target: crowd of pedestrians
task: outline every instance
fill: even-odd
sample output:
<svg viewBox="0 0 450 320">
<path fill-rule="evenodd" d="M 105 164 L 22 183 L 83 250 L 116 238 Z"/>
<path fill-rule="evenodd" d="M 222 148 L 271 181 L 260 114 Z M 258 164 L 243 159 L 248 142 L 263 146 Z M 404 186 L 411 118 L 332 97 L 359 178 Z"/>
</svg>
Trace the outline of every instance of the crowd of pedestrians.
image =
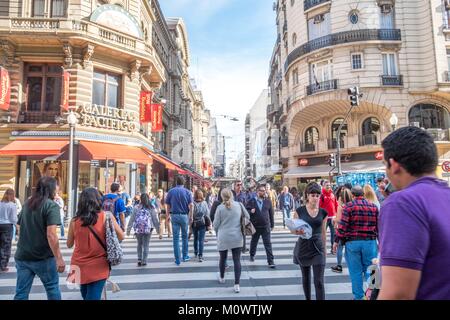
<svg viewBox="0 0 450 320">
<path fill-rule="evenodd" d="M 336 263 L 330 270 L 342 274 L 344 256 L 349 275 L 354 299 L 450 299 L 450 290 L 441 283 L 450 283 L 450 272 L 441 266 L 450 264 L 450 215 L 450 189 L 447 183 L 436 178 L 434 173 L 438 163 L 437 151 L 431 136 L 420 128 L 406 127 L 393 132 L 382 142 L 387 177 L 377 179 L 375 191 L 369 184 L 333 186 L 331 181 L 309 182 L 301 192 L 296 188 L 283 187 L 279 195 L 269 184 L 252 186 L 245 190 L 242 181 L 236 180 L 230 188 L 214 189 L 186 188 L 183 176 L 177 176 L 175 187 L 166 192 L 160 188 L 156 193 L 137 194 L 132 198 L 119 183 L 112 183 L 108 194 L 102 196 L 96 188 L 87 188 L 80 193 L 76 212 L 68 225 L 66 246 L 73 249 L 67 280 L 80 286 L 81 297 L 86 300 L 97 300 L 101 298 L 111 271 L 110 249 L 111 231 L 119 243 L 126 235 L 135 237 L 137 244 L 137 267 L 146 267 L 149 259 L 151 237 L 154 232 L 161 240 L 165 234 L 172 239 L 174 262 L 177 267 L 191 260 L 189 246 L 189 235 L 193 234 L 193 251 L 196 261 L 203 262 L 206 233 L 214 230 L 217 238 L 218 283 L 225 284 L 225 271 L 228 267 L 228 252 L 231 252 L 234 270 L 234 292 L 240 293 L 241 261 L 242 254 L 249 253 L 249 264 L 254 262 L 260 237 L 264 246 L 268 268 L 276 269 L 275 256 L 270 236 L 274 229 L 276 208 L 283 219 L 283 228 L 288 227 L 288 218 L 300 219 L 310 227 L 310 235 L 304 229 L 290 230 L 298 237 L 292 254 L 294 263 L 300 268 L 304 297 L 311 300 L 311 281 L 315 288 L 315 298 L 320 301 L 326 298 L 325 274 L 327 250 L 327 229 L 329 229 L 331 248 L 329 254 L 336 255 Z M 12 244 L 17 234 L 18 240 L 14 258 L 17 271 L 15 300 L 28 300 L 34 277 L 39 277 L 46 291 L 48 299 L 60 300 L 59 274 L 66 272 L 66 263 L 62 257 L 59 239 L 65 239 L 65 206 L 59 191 L 58 181 L 51 177 L 41 177 L 32 195 L 21 207 L 13 189 L 7 189 L 0 203 L 0 273 L 8 272 Z M 381 270 L 381 286 L 371 291 L 366 289 L 371 276 L 368 268 L 377 262 Z M 245 244 L 249 227 L 251 232 L 249 249 Z"/>
</svg>

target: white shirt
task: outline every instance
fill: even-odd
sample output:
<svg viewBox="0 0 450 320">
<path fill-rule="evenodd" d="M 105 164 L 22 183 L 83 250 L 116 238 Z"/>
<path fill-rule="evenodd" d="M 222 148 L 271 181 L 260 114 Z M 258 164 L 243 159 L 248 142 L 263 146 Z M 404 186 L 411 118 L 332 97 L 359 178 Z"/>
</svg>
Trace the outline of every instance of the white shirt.
<svg viewBox="0 0 450 320">
<path fill-rule="evenodd" d="M 0 224 L 16 224 L 17 222 L 17 208 L 14 202 L 0 202 Z"/>
</svg>

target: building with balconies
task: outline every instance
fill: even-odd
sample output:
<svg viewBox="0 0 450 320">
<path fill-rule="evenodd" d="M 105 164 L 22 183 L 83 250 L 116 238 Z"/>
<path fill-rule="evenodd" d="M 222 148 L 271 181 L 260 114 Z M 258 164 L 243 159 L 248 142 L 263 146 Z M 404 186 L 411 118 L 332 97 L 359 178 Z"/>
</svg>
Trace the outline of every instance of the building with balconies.
<svg viewBox="0 0 450 320">
<path fill-rule="evenodd" d="M 140 121 L 140 94 L 144 91 L 156 92 L 154 103 L 167 95 L 165 91 L 160 92 L 161 85 L 167 80 L 167 69 L 171 64 L 182 63 L 171 60 L 168 46 L 163 46 L 156 51 L 155 46 L 158 42 L 153 31 L 158 20 L 153 1 L 133 0 L 86 0 L 82 1 L 62 0 L 3 0 L 0 9 L 0 64 L 2 68 L 2 81 L 10 80 L 10 104 L 0 112 L 0 188 L 13 187 L 24 201 L 31 193 L 39 177 L 50 174 L 56 176 L 65 197 L 67 192 L 69 127 L 66 121 L 68 109 L 74 110 L 79 120 L 75 130 L 74 157 L 77 164 L 74 170 L 74 189 L 79 192 L 87 186 L 97 187 L 100 191 L 108 191 L 109 185 L 114 181 L 120 182 L 128 193 L 145 192 L 151 187 L 152 163 L 158 161 L 172 169 L 177 169 L 176 165 L 154 153 L 151 125 Z M 178 56 L 187 55 L 185 47 L 178 44 Z M 179 21 L 176 25 L 180 38 L 182 26 Z M 170 102 L 169 108 L 175 108 L 179 104 Z M 160 149 L 164 149 L 165 139 L 161 139 Z"/>
<path fill-rule="evenodd" d="M 284 46 L 275 45 L 269 82 L 272 92 L 272 104 L 280 105 L 280 116 L 272 125 L 280 128 L 281 156 L 284 167 L 284 182 L 294 187 L 302 179 L 316 179 L 328 177 L 330 168 L 327 163 L 329 155 L 336 152 L 337 139 L 340 139 L 343 172 L 363 172 L 384 170 L 380 156 L 381 142 L 392 130 L 390 120 L 394 114 L 398 119 L 398 126 L 417 125 L 431 132 L 435 137 L 441 162 L 450 158 L 450 145 L 449 138 L 450 84 L 448 74 L 450 67 L 450 33 L 449 29 L 450 5 L 444 0 L 423 1 L 419 0 L 378 0 L 356 1 L 330 0 L 278 0 L 275 5 L 278 32 L 284 35 Z M 354 109 L 342 129 L 341 136 L 337 138 L 337 130 L 350 106 L 346 89 L 358 85 L 363 95 L 360 106 Z M 283 83 L 277 84 L 274 76 L 281 71 Z M 268 111 L 268 119 L 274 116 Z"/>
</svg>

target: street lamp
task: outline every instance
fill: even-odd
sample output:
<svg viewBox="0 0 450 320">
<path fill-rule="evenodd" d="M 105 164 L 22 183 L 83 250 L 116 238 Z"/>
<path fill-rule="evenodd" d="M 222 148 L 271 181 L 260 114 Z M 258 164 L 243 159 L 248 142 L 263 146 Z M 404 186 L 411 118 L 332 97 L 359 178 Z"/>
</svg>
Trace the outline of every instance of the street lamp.
<svg viewBox="0 0 450 320">
<path fill-rule="evenodd" d="M 75 127 L 78 122 L 78 119 L 72 109 L 67 116 L 67 122 L 69 125 L 70 130 L 69 153 L 69 170 L 68 185 L 69 183 L 68 192 L 68 202 L 67 200 L 68 215 L 69 221 L 72 217 L 73 201 L 73 164 L 74 162 L 73 155 L 74 137 Z"/>
<path fill-rule="evenodd" d="M 392 131 L 395 131 L 396 129 L 396 127 L 398 123 L 398 118 L 395 113 L 392 113 L 392 115 L 389 120 L 392 128 Z"/>
</svg>

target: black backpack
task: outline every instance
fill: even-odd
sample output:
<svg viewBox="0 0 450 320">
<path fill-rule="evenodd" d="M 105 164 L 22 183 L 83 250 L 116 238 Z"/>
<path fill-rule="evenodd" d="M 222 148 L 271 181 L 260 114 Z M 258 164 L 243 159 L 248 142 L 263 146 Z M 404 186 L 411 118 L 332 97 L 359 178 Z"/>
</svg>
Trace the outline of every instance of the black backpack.
<svg viewBox="0 0 450 320">
<path fill-rule="evenodd" d="M 204 202 L 197 203 L 199 202 L 194 202 L 193 222 L 193 226 L 197 228 L 200 227 L 206 226 L 206 222 L 205 217 L 207 214 L 207 207 L 203 205 Z"/>
</svg>

